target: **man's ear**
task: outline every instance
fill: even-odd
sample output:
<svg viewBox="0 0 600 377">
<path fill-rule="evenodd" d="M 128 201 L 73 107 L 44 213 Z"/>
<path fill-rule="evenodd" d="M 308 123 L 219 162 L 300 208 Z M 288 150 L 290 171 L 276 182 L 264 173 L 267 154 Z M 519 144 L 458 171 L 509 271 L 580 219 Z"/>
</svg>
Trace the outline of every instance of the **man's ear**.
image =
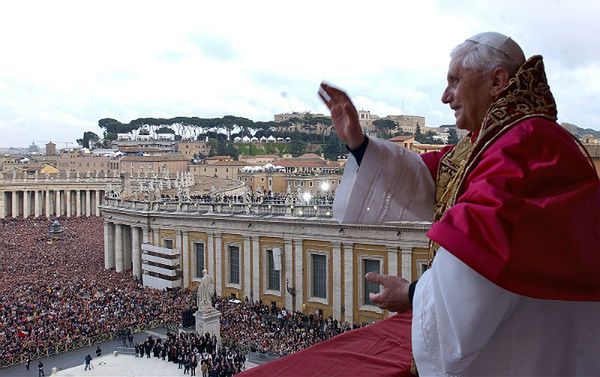
<svg viewBox="0 0 600 377">
<path fill-rule="evenodd" d="M 492 82 L 491 90 L 491 94 L 494 98 L 504 89 L 509 80 L 509 73 L 505 68 L 501 67 L 495 67 L 490 74 Z"/>
</svg>

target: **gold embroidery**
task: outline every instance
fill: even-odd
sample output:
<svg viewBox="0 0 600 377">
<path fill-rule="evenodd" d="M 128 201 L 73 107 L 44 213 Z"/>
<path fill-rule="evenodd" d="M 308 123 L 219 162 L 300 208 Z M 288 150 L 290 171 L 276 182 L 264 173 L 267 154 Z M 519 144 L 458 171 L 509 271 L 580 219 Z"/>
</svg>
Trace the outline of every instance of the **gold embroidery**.
<svg viewBox="0 0 600 377">
<path fill-rule="evenodd" d="M 557 111 L 555 102 L 547 82 L 543 62 L 541 56 L 533 56 L 523 64 L 514 78 L 510 79 L 506 87 L 488 110 L 485 116 L 477 140 L 472 144 L 469 136 L 465 137 L 457 144 L 453 150 L 445 155 L 440 162 L 436 183 L 436 207 L 433 221 L 437 222 L 443 217 L 447 210 L 454 205 L 468 174 L 477 164 L 483 152 L 488 149 L 490 145 L 513 126 L 526 119 L 534 117 L 539 117 L 556 120 Z M 440 245 L 430 240 L 429 249 L 429 262 L 430 266 Z"/>
</svg>

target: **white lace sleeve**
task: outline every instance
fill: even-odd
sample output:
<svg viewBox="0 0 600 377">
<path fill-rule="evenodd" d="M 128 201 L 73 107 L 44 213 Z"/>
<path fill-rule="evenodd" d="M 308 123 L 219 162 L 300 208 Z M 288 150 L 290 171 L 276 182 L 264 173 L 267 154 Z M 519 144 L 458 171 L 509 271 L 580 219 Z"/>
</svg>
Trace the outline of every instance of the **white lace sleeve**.
<svg viewBox="0 0 600 377">
<path fill-rule="evenodd" d="M 477 273 L 445 249 L 439 248 L 432 267 L 422 275 L 416 286 L 413 303 L 412 342 L 414 356 L 420 376 L 460 376 L 469 367 L 483 347 L 487 344 L 502 321 L 509 316 L 522 297 L 497 286 Z"/>
<path fill-rule="evenodd" d="M 417 154 L 390 142 L 369 138 L 369 143 L 359 168 L 353 156 L 349 156 L 340 187 L 337 190 L 333 206 L 334 217 L 339 223 L 364 224 L 373 224 L 394 221 L 431 221 L 433 212 L 435 189 L 435 185 L 429 171 L 423 161 Z"/>
</svg>

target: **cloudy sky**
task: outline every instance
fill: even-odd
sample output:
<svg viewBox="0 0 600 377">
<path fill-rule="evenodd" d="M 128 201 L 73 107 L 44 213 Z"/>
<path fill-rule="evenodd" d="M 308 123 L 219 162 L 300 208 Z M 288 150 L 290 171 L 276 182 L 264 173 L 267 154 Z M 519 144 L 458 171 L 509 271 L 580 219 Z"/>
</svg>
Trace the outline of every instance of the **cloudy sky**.
<svg viewBox="0 0 600 377">
<path fill-rule="evenodd" d="M 600 2 L 571 0 L 405 1 L 214 1 L 209 2 L 151 1 L 23 1 L 3 3 L 0 34 L 0 146 L 25 146 L 33 142 L 42 143 L 52 140 L 62 147 L 89 130 L 101 134 L 96 122 L 102 118 L 114 118 L 124 123 L 139 117 L 169 117 L 182 116 L 219 117 L 230 114 L 257 120 L 272 120 L 275 113 L 296 111 L 327 112 L 316 94 L 320 81 L 326 80 L 347 90 L 358 107 L 379 115 L 409 114 L 426 116 L 427 126 L 454 123 L 453 113 L 440 101 L 451 49 L 467 37 L 482 31 L 499 31 L 511 36 L 523 47 L 526 55 L 541 54 L 545 57 L 548 78 L 558 104 L 559 120 L 600 130 L 600 54 L 597 41 L 600 30 Z"/>
</svg>

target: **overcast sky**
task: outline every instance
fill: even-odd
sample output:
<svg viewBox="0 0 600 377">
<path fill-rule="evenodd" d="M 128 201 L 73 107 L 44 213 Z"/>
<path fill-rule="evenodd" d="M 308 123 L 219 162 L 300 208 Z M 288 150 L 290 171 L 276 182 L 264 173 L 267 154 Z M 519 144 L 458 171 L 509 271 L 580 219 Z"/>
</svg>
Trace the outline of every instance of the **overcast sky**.
<svg viewBox="0 0 600 377">
<path fill-rule="evenodd" d="M 160 1 L 20 1 L 4 2 L 0 27 L 0 146 L 25 146 L 35 141 L 41 144 L 50 140 L 62 147 L 80 137 L 88 130 L 101 134 L 97 123 L 100 118 L 114 118 L 124 123 L 140 117 L 169 117 L 182 116 L 219 117 L 230 114 L 263 121 L 272 120 L 275 113 L 296 111 L 327 112 L 316 94 L 320 81 L 326 80 L 347 90 L 357 107 L 381 116 L 392 114 L 424 115 L 428 126 L 454 123 L 453 113 L 440 102 L 451 49 L 468 37 L 481 31 L 498 31 L 511 36 L 522 46 L 527 57 L 536 54 L 544 55 L 549 82 L 558 104 L 559 120 L 600 131 L 600 50 L 597 39 L 600 34 L 600 1 L 525 0 L 451 1 L 268 1 Z"/>
</svg>

